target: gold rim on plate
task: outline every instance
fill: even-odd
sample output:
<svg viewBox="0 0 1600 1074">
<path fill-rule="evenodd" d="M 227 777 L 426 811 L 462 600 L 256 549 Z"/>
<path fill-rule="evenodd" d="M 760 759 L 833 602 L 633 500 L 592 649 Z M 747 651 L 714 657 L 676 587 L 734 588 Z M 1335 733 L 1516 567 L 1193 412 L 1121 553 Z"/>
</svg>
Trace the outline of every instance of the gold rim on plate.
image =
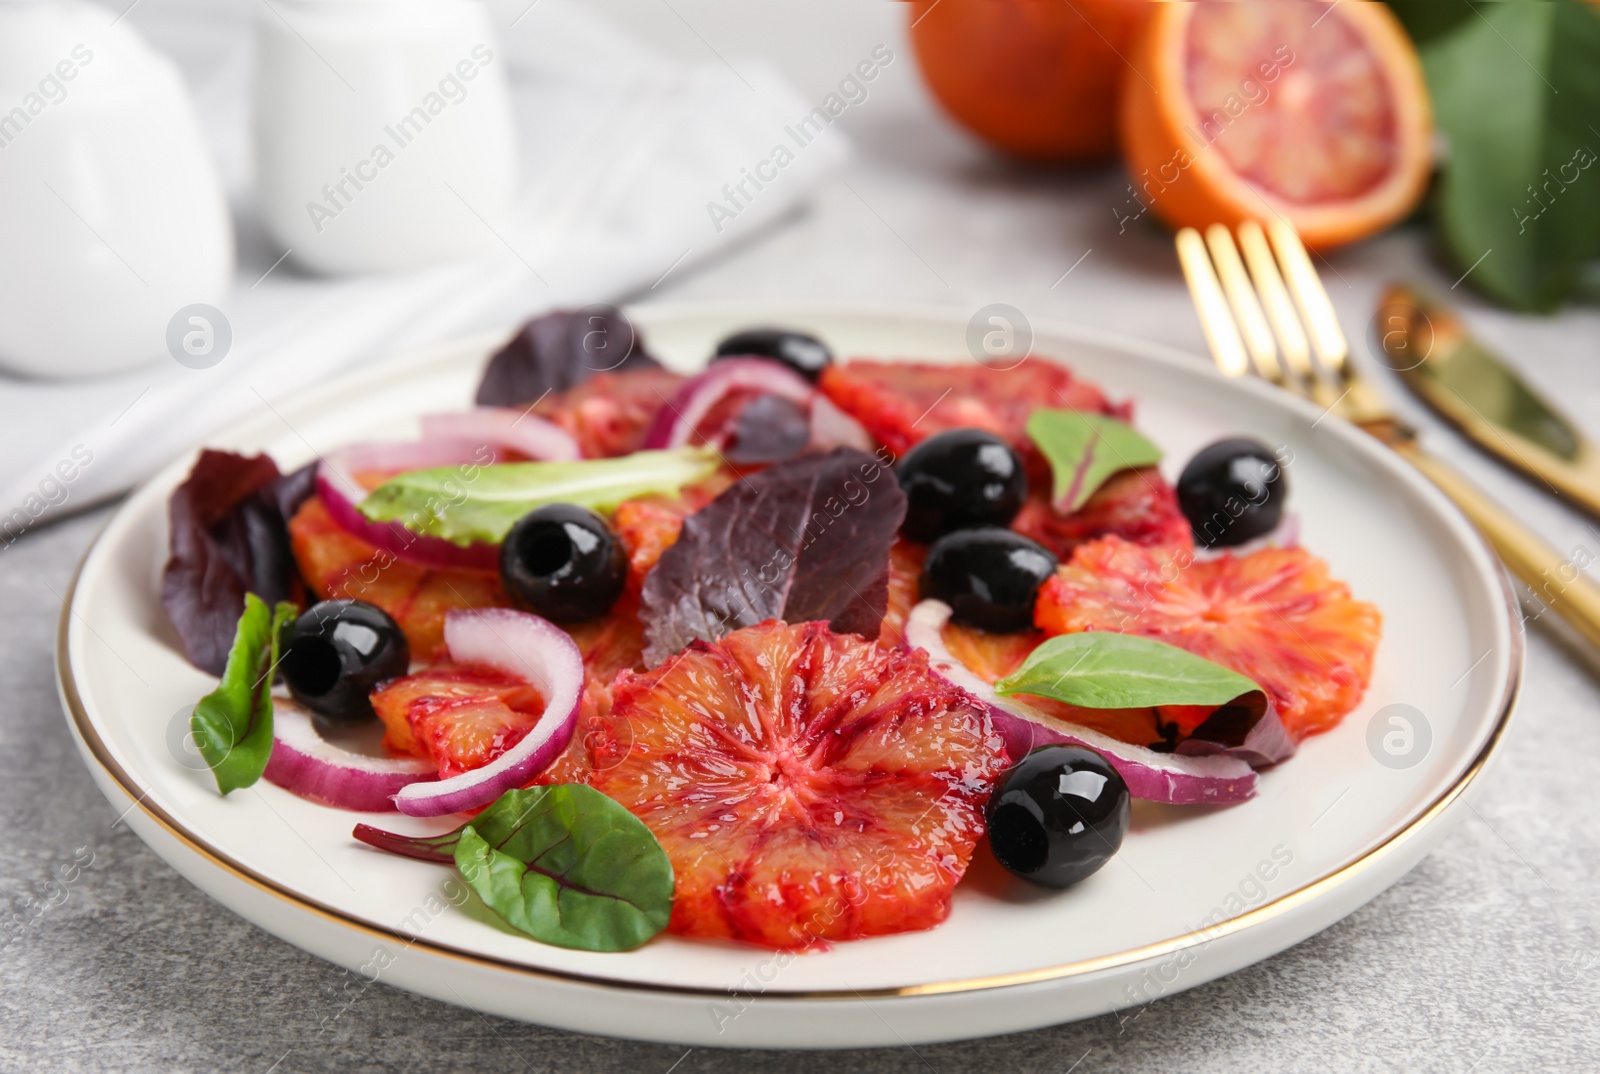
<svg viewBox="0 0 1600 1074">
<path fill-rule="evenodd" d="M 767 990 L 759 995 L 762 1000 L 837 1000 L 895 998 L 963 993 L 1045 982 L 1117 968 L 1162 957 L 1238 932 L 1302 906 L 1381 862 L 1450 807 L 1484 769 L 1503 738 L 1520 691 L 1524 669 L 1522 636 L 1512 631 L 1509 673 L 1492 733 L 1462 774 L 1426 807 L 1398 831 L 1351 862 L 1302 887 L 1215 926 L 1121 952 L 1040 969 L 968 979 L 862 990 Z M 58 628 L 56 659 L 59 690 L 77 734 L 97 762 L 145 814 L 194 851 L 237 878 L 301 910 L 368 935 L 449 958 L 557 982 L 685 996 L 727 998 L 740 990 L 659 984 L 541 968 L 467 951 L 369 923 L 273 882 L 190 832 L 150 796 L 112 755 L 88 715 L 73 678 L 68 641 L 76 589 L 86 563 L 103 537 L 102 531 L 80 561 L 65 596 Z M 1516 604 L 1503 569 L 1499 572 L 1503 594 L 1514 612 Z"/>
</svg>

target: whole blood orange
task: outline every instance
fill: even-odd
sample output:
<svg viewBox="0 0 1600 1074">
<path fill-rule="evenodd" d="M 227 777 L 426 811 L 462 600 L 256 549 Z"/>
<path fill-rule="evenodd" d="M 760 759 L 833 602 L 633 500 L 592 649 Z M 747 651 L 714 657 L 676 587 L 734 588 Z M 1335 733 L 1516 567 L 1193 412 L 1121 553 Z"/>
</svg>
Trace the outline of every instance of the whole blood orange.
<svg viewBox="0 0 1600 1074">
<path fill-rule="evenodd" d="M 1211 560 L 1178 560 L 1113 536 L 1082 546 L 1042 589 L 1035 611 L 1037 626 L 1053 635 L 1098 629 L 1140 635 L 1177 646 L 1252 678 L 1274 703 L 1287 731 L 1297 739 L 1331 728 L 1358 703 L 1369 680 L 1382 620 L 1376 606 L 1353 599 L 1347 585 L 1330 577 L 1325 563 L 1301 548 L 1269 547 L 1241 557 L 1229 553 Z"/>
<path fill-rule="evenodd" d="M 1148 5 L 1142 0 L 917 0 L 910 8 L 910 37 L 924 77 L 935 98 L 952 117 L 993 146 L 1021 157 L 1045 160 L 1090 160 L 1109 155 L 1115 148 L 1118 86 Z"/>
<path fill-rule="evenodd" d="M 1424 194 L 1432 163 L 1432 113 L 1418 56 L 1397 19 L 1383 4 L 1286 0 L 1231 2 L 1157 4 L 1134 55 L 1137 76 L 1122 81 L 1121 142 L 1135 190 L 1123 218 L 1152 210 L 1172 225 L 1199 227 L 1281 217 L 1294 226 L 1309 247 L 1329 248 L 1366 237 L 1405 217 Z"/>
<path fill-rule="evenodd" d="M 677 884 L 670 929 L 678 934 L 732 939 L 780 949 L 932 927 L 947 917 L 950 897 L 983 830 L 982 807 L 1005 763 L 1002 743 L 981 705 L 930 672 L 924 651 L 890 651 L 857 636 L 833 633 L 822 623 L 785 624 L 768 620 L 711 644 L 698 642 L 652 671 L 618 675 L 608 709 L 592 714 L 582 742 L 590 754 L 591 785 L 621 803 L 652 828 L 671 860 Z"/>
</svg>

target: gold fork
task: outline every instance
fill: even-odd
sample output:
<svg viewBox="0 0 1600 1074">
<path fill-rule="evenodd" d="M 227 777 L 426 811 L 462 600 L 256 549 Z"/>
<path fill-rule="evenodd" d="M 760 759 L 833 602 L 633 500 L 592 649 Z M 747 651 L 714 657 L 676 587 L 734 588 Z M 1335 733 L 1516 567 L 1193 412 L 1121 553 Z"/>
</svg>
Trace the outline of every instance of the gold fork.
<svg viewBox="0 0 1600 1074">
<path fill-rule="evenodd" d="M 1565 619 L 1590 644 L 1600 649 L 1600 587 L 1584 575 L 1578 557 L 1565 557 L 1498 505 L 1455 469 L 1421 447 L 1414 429 L 1396 416 L 1382 396 L 1352 367 L 1347 343 L 1326 292 L 1299 237 L 1291 226 L 1280 220 L 1265 225 L 1249 220 L 1237 226 L 1237 238 L 1222 224 L 1211 225 L 1203 236 L 1190 227 L 1175 236 L 1179 258 L 1215 363 L 1230 378 L 1253 373 L 1313 401 L 1332 414 L 1353 423 L 1392 448 L 1443 491 L 1472 522 L 1511 571 L 1531 588 L 1539 601 Z"/>
</svg>

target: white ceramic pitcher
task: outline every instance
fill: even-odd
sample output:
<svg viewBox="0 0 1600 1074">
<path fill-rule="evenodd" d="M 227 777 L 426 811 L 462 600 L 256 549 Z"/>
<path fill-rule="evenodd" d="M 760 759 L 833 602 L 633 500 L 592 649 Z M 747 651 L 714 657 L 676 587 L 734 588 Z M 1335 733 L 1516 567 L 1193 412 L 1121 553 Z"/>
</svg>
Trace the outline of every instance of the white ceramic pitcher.
<svg viewBox="0 0 1600 1074">
<path fill-rule="evenodd" d="M 167 325 L 178 311 L 193 304 L 221 305 L 230 285 L 235 252 L 226 199 L 177 68 L 155 52 L 114 11 L 79 1 L 0 2 L 0 369 L 35 377 L 70 377 L 110 372 L 169 358 Z"/>
<path fill-rule="evenodd" d="M 496 231 L 513 195 L 516 150 L 505 59 L 497 50 L 484 5 L 476 0 L 278 0 L 258 13 L 258 77 L 255 95 L 258 197 L 267 226 L 301 264 L 323 273 L 356 273 L 416 268 L 469 256 L 498 247 Z"/>
</svg>

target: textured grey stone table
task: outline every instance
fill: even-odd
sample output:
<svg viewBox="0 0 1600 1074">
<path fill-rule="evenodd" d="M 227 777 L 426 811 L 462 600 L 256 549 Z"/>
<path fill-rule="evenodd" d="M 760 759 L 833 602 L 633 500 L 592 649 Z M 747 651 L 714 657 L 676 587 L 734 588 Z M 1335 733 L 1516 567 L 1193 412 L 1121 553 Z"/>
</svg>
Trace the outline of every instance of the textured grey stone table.
<svg viewBox="0 0 1600 1074">
<path fill-rule="evenodd" d="M 187 884 L 120 824 L 80 763 L 57 704 L 51 663 L 59 600 L 104 511 L 35 532 L 0 553 L 0 918 L 0 1047 L 2 1071 L 589 1071 L 1005 1071 L 1092 1074 L 1115 1071 L 1591 1071 L 1600 1069 L 1600 822 L 1600 688 L 1542 625 L 1531 628 L 1522 709 L 1501 759 L 1461 826 L 1407 878 L 1341 923 L 1285 953 L 1222 980 L 1160 1001 L 1138 1013 L 989 1040 L 896 1050 L 811 1054 L 699 1051 L 575 1035 L 492 1019 L 380 986 L 365 990 L 336 1022 L 320 1024 L 345 983 L 344 973 L 234 917 Z M 898 58 L 869 100 L 843 119 L 862 151 L 856 165 L 821 192 L 811 212 L 715 265 L 671 272 L 643 301 L 740 297 L 850 297 L 943 302 L 968 310 L 1002 300 L 1037 315 L 1114 328 L 1200 352 L 1203 346 L 1164 235 L 1139 225 L 1120 233 L 1111 209 L 1127 195 L 1116 169 L 1076 174 L 1020 170 L 997 163 L 935 116 L 917 84 L 898 5 L 845 2 L 764 5 L 750 12 L 690 0 L 606 0 L 633 30 L 691 58 L 772 53 L 810 97 L 819 98 L 878 42 L 889 43 Z M 1521 319 L 1485 309 L 1462 288 L 1455 291 L 1481 331 L 1517 357 L 1529 374 L 1600 434 L 1600 315 L 1590 306 L 1547 319 Z M 1429 264 L 1422 235 L 1399 233 L 1333 257 L 1329 282 L 1348 331 L 1361 336 L 1377 288 L 1391 276 L 1418 277 L 1445 291 L 1457 274 Z M 1437 445 L 1564 548 L 1600 549 L 1600 533 L 1433 427 Z M 29 907 L 81 847 L 88 863 L 41 914 Z"/>
</svg>

